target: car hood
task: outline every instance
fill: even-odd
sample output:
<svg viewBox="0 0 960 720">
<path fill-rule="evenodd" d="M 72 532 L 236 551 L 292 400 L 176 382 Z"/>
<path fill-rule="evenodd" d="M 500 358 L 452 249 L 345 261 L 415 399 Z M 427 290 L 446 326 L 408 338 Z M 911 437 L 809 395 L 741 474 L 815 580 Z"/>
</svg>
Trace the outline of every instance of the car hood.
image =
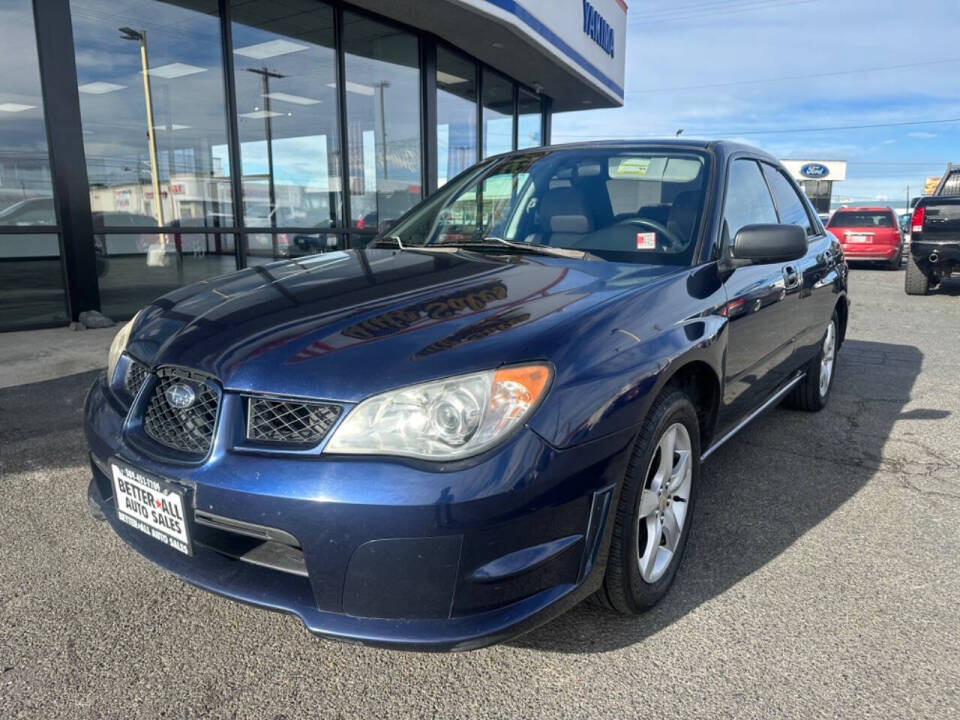
<svg viewBox="0 0 960 720">
<path fill-rule="evenodd" d="M 158 299 L 141 314 L 128 345 L 128 353 L 151 365 L 177 365 L 212 374 L 228 389 L 354 402 L 380 391 L 430 379 L 531 360 L 553 360 L 560 348 L 576 341 L 577 323 L 595 316 L 619 294 L 647 284 L 678 268 L 522 255 L 483 255 L 471 252 L 446 253 L 375 249 L 328 253 L 248 269 L 181 288 Z"/>
</svg>

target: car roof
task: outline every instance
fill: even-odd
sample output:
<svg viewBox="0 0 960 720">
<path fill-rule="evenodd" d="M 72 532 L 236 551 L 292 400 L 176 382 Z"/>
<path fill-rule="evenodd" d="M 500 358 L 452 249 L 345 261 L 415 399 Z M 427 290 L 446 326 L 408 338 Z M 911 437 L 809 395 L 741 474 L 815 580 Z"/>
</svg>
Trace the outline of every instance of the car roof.
<svg viewBox="0 0 960 720">
<path fill-rule="evenodd" d="M 631 150 L 643 150 L 649 148 L 687 150 L 701 150 L 712 151 L 724 157 L 743 152 L 779 164 L 778 159 L 763 150 L 746 144 L 724 140 L 664 138 L 582 141 L 538 147 L 515 151 L 505 155 L 520 155 L 530 153 L 558 150 L 587 150 L 605 148 Z"/>
<path fill-rule="evenodd" d="M 846 206 L 838 209 L 836 212 L 893 212 L 889 206 Z"/>
</svg>

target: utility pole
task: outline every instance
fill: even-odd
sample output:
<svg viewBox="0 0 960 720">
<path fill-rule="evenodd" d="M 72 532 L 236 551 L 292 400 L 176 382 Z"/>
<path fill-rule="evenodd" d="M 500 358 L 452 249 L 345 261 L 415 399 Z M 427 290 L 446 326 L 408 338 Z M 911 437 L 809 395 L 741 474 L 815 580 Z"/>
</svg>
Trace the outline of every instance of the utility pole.
<svg viewBox="0 0 960 720">
<path fill-rule="evenodd" d="M 387 167 L 387 141 L 385 119 L 385 89 L 391 85 L 387 80 L 374 84 L 378 92 L 381 136 L 381 159 L 383 179 L 387 179 L 388 174 Z"/>
<path fill-rule="evenodd" d="M 271 227 L 276 228 L 276 214 L 277 210 L 276 203 L 274 173 L 273 164 L 271 110 L 269 84 L 270 78 L 282 79 L 287 76 L 264 68 L 247 68 L 247 71 L 261 76 L 262 84 L 263 105 L 265 125 L 265 132 L 267 151 L 269 210 Z M 274 236 L 274 245 L 277 240 Z"/>
<path fill-rule="evenodd" d="M 125 39 L 139 41 L 145 101 L 152 187 L 157 206 L 157 215 L 158 225 L 162 227 L 164 222 L 162 197 L 160 191 L 159 175 L 151 87 L 150 82 L 146 30 L 138 31 L 128 27 L 122 27 L 118 29 Z"/>
</svg>

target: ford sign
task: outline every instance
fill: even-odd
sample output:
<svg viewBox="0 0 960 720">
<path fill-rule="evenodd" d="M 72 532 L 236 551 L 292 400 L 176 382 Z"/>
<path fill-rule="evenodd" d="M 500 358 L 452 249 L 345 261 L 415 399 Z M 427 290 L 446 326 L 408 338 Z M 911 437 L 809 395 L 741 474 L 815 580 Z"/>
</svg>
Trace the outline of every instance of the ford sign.
<svg viewBox="0 0 960 720">
<path fill-rule="evenodd" d="M 822 164 L 818 163 L 809 163 L 804 165 L 800 169 L 800 174 L 804 177 L 812 179 L 821 179 L 826 178 L 829 174 L 829 168 Z"/>
</svg>

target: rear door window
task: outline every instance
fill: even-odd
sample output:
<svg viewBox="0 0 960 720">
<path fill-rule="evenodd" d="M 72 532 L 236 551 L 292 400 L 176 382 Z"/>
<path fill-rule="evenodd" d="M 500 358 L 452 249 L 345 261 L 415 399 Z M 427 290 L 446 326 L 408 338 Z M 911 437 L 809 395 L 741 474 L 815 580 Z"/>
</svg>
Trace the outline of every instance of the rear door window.
<svg viewBox="0 0 960 720">
<path fill-rule="evenodd" d="M 759 224 L 778 224 L 778 219 L 775 207 L 766 183 L 757 162 L 749 159 L 736 159 L 730 166 L 724 210 L 724 232 L 727 236 L 725 242 L 731 245 L 739 230 L 748 225 Z"/>
<path fill-rule="evenodd" d="M 815 233 L 804 203 L 782 172 L 767 164 L 762 164 L 763 171 L 773 195 L 781 224 L 789 224 L 801 226 L 809 236 Z"/>
</svg>

